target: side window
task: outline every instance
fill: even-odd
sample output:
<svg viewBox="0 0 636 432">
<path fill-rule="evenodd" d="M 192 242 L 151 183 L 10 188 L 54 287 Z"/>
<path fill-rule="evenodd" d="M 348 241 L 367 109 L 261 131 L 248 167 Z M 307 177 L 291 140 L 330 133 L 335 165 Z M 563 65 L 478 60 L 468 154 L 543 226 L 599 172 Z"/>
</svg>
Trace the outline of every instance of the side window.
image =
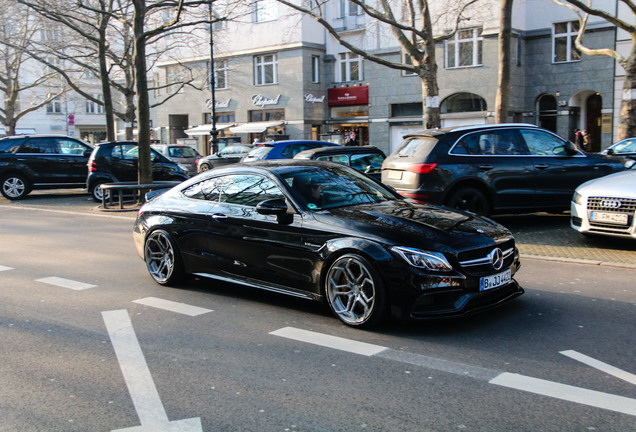
<svg viewBox="0 0 636 432">
<path fill-rule="evenodd" d="M 222 202 L 247 206 L 254 207 L 260 202 L 268 199 L 277 198 L 284 198 L 284 196 L 278 187 L 271 181 L 265 177 L 254 175 L 229 175 L 212 178 L 195 184 L 182 191 L 185 196 L 195 199 L 217 202 Z"/>
<path fill-rule="evenodd" d="M 531 155 L 568 155 L 565 149 L 566 143 L 560 138 L 551 134 L 542 131 L 528 130 L 521 130 L 520 132 Z"/>
<path fill-rule="evenodd" d="M 54 154 L 59 153 L 57 145 L 53 139 L 45 138 L 33 140 L 32 139 L 25 142 L 16 153 L 25 153 L 48 154 Z"/>
<path fill-rule="evenodd" d="M 333 155 L 331 156 L 323 156 L 316 158 L 316 160 L 321 161 L 329 161 L 342 164 L 344 165 L 348 165 L 349 164 L 347 155 Z"/>
<path fill-rule="evenodd" d="M 456 155 L 478 155 L 482 153 L 479 143 L 478 135 L 469 135 L 461 138 L 454 146 L 449 153 Z"/>
<path fill-rule="evenodd" d="M 514 130 L 500 130 L 492 131 L 492 130 L 481 133 L 477 133 L 462 137 L 451 150 L 451 154 L 462 155 L 497 155 L 501 156 L 516 155 L 527 155 L 528 153 L 525 147 L 517 138 Z"/>
<path fill-rule="evenodd" d="M 351 155 L 351 166 L 356 169 L 365 173 L 377 172 L 381 172 L 381 168 L 384 158 L 379 154 L 364 154 L 360 155 Z"/>
<path fill-rule="evenodd" d="M 138 149 L 136 145 L 130 144 L 122 144 L 121 147 L 122 158 L 125 159 L 130 160 L 134 160 L 138 159 Z"/>
<path fill-rule="evenodd" d="M 83 155 L 88 148 L 80 143 L 70 140 L 66 140 L 62 139 L 57 141 L 60 149 L 60 153 L 64 154 L 73 155 Z"/>
<path fill-rule="evenodd" d="M 301 151 L 308 149 L 309 147 L 303 144 L 289 144 L 280 154 L 286 158 L 292 158 L 298 153 Z"/>
</svg>

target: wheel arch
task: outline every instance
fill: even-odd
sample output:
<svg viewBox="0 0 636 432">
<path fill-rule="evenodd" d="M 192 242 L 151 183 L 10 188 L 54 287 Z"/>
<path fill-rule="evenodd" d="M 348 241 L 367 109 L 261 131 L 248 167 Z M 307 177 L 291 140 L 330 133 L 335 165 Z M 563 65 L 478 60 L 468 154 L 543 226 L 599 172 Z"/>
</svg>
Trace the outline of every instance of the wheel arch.
<svg viewBox="0 0 636 432">
<path fill-rule="evenodd" d="M 471 178 L 469 179 L 463 179 L 453 184 L 445 190 L 442 199 L 442 203 L 445 205 L 448 199 L 452 194 L 458 190 L 463 187 L 469 187 L 477 189 L 484 194 L 488 201 L 491 211 L 494 204 L 494 196 L 493 192 L 489 186 L 482 180 L 477 178 Z"/>
</svg>

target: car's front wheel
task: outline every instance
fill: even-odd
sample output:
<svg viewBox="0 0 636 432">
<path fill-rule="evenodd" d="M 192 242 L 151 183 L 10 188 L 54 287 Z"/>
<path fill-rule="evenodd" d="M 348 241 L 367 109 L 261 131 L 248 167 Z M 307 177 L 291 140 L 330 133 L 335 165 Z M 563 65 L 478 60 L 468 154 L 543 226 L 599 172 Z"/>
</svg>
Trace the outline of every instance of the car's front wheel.
<svg viewBox="0 0 636 432">
<path fill-rule="evenodd" d="M 31 187 L 27 179 L 21 175 L 17 174 L 13 174 L 3 177 L 1 183 L 1 192 L 4 197 L 10 200 L 16 200 L 24 198 L 30 191 Z"/>
<path fill-rule="evenodd" d="M 328 304 L 334 314 L 347 325 L 359 327 L 368 327 L 377 324 L 385 318 L 385 293 L 379 274 L 368 260 L 358 254 L 347 254 L 338 258 L 331 264 L 325 278 L 325 292 Z"/>
<path fill-rule="evenodd" d="M 183 266 L 179 252 L 175 243 L 166 231 L 160 229 L 152 232 L 146 238 L 144 249 L 144 255 L 147 268 L 152 278 L 158 283 L 162 285 L 171 285 L 178 282 L 183 279 L 184 273 Z"/>
<path fill-rule="evenodd" d="M 199 172 L 204 172 L 210 170 L 211 167 L 206 163 L 202 163 L 198 168 Z"/>
<path fill-rule="evenodd" d="M 478 215 L 489 216 L 491 210 L 489 201 L 485 194 L 477 188 L 469 186 L 462 186 L 452 192 L 445 201 L 445 205 L 452 208 L 469 211 Z"/>
</svg>

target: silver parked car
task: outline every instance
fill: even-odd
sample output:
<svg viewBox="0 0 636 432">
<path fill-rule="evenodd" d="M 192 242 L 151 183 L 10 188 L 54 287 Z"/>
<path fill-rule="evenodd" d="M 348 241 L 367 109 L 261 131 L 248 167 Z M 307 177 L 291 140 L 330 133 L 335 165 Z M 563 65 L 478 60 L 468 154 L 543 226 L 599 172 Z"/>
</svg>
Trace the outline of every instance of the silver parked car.
<svg viewBox="0 0 636 432">
<path fill-rule="evenodd" d="M 609 175 L 585 182 L 576 189 L 571 202 L 571 227 L 583 234 L 593 234 L 636 239 L 636 163 L 629 170 Z"/>
<path fill-rule="evenodd" d="M 170 144 L 166 145 L 162 143 L 157 145 L 152 145 L 151 147 L 172 161 L 178 164 L 186 171 L 189 176 L 197 175 L 197 162 L 202 157 L 198 151 L 191 146 L 186 145 Z"/>
</svg>

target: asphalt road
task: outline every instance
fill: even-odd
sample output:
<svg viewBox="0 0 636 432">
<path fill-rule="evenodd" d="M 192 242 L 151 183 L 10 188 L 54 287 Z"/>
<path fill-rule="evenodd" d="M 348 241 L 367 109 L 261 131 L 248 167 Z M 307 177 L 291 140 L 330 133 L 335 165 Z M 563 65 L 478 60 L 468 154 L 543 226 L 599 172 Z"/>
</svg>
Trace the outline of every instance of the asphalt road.
<svg viewBox="0 0 636 432">
<path fill-rule="evenodd" d="M 619 264 L 526 256 L 517 277 L 527 294 L 504 308 L 466 319 L 420 323 L 392 323 L 370 332 L 345 327 L 320 304 L 196 278 L 173 289 L 154 284 L 132 246 L 131 227 L 135 212 L 102 212 L 84 194 L 35 194 L 18 204 L 0 200 L 0 378 L 0 432 L 126 430 L 140 432 L 181 431 L 511 431 L 636 431 L 636 369 L 634 268 Z M 546 244 L 547 232 L 565 230 L 562 217 L 540 216 L 536 226 Z M 526 225 L 511 229 L 521 239 L 531 229 Z"/>
</svg>

